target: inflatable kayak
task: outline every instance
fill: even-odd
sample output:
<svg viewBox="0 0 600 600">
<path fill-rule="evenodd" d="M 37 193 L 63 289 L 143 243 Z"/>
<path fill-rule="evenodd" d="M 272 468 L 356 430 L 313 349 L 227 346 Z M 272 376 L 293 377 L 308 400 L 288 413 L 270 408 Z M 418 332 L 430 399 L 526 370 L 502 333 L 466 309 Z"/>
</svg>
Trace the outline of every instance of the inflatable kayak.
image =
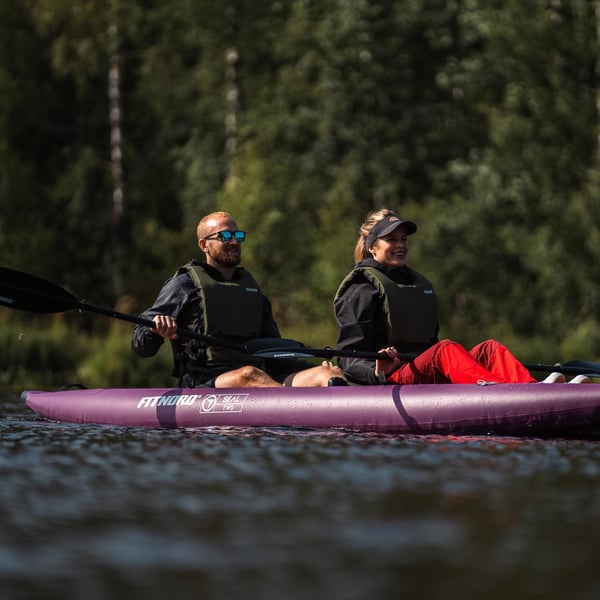
<svg viewBox="0 0 600 600">
<path fill-rule="evenodd" d="M 600 434 L 600 384 L 527 384 L 463 385 L 437 384 L 412 386 L 390 385 L 317 388 L 171 389 L 81 389 L 61 391 L 25 391 L 23 397 L 27 406 L 41 417 L 52 421 L 134 427 L 170 428 L 241 427 L 281 427 L 407 434 L 499 435 L 557 437 L 581 434 Z"/>
<path fill-rule="evenodd" d="M 346 386 L 321 388 L 169 389 L 90 389 L 49 392 L 28 390 L 22 394 L 28 407 L 44 418 L 60 422 L 101 424 L 132 427 L 285 427 L 319 429 L 339 429 L 363 432 L 432 434 L 477 434 L 547 436 L 565 436 L 585 433 L 600 434 L 600 384 L 531 384 L 486 385 Z M 92 312 L 123 321 L 153 327 L 153 323 L 135 316 L 96 306 L 79 299 L 66 289 L 44 279 L 0 266 L 0 305 L 13 309 L 46 314 L 75 310 Z M 236 350 L 264 358 L 283 358 L 361 356 L 375 360 L 381 356 L 375 352 L 361 353 L 309 348 L 295 341 L 278 339 L 251 340 L 242 346 L 233 345 Z M 578 360 L 550 365 L 522 363 L 530 370 L 562 373 L 600 378 L 600 364 Z M 177 329 L 180 334 L 210 345 L 232 347 L 231 342 L 187 330 Z"/>
</svg>

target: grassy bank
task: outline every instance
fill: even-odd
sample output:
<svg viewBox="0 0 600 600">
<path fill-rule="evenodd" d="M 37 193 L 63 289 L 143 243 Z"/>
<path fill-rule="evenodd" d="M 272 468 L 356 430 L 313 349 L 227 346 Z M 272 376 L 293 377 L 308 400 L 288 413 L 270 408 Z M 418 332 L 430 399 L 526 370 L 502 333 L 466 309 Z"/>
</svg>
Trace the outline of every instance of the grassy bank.
<svg viewBox="0 0 600 600">
<path fill-rule="evenodd" d="M 39 317 L 13 312 L 9 313 L 12 318 L 0 315 L 0 390 L 20 393 L 24 389 L 57 389 L 65 385 L 80 384 L 86 387 L 169 387 L 177 381 L 171 376 L 172 360 L 170 347 L 166 343 L 155 357 L 143 359 L 133 354 L 130 347 L 132 326 L 118 321 L 97 320 L 61 315 Z M 335 344 L 336 338 L 332 327 L 318 326 L 307 331 L 305 327 L 282 330 L 282 336 L 301 340 L 308 345 L 319 347 Z"/>
<path fill-rule="evenodd" d="M 131 327 L 120 323 L 112 323 L 105 331 L 86 330 L 62 318 L 54 318 L 41 323 L 34 319 L 15 322 L 0 321 L 0 345 L 2 352 L 0 363 L 0 389 L 17 392 L 26 389 L 57 389 L 64 385 L 79 384 L 89 387 L 129 387 L 166 386 L 173 385 L 174 379 L 170 376 L 171 364 L 170 350 L 166 345 L 154 358 L 142 359 L 134 355 L 130 349 Z"/>
</svg>

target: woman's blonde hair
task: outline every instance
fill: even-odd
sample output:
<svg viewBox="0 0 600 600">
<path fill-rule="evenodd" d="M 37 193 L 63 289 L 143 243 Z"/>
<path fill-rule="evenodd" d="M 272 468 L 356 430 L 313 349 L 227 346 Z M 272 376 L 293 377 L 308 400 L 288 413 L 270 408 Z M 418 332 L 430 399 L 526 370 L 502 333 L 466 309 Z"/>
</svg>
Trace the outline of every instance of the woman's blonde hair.
<svg viewBox="0 0 600 600">
<path fill-rule="evenodd" d="M 395 214 L 395 212 L 387 208 L 381 208 L 368 214 L 359 229 L 359 237 L 354 252 L 354 259 L 355 263 L 358 263 L 371 256 L 366 245 L 366 238 L 373 227 L 381 220 L 391 214 Z"/>
</svg>

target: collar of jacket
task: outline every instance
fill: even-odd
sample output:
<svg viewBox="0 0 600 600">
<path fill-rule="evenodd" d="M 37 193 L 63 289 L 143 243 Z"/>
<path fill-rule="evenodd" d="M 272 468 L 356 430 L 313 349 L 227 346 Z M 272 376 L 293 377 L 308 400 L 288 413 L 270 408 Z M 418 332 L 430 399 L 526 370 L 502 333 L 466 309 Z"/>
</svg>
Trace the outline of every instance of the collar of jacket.
<svg viewBox="0 0 600 600">
<path fill-rule="evenodd" d="M 393 281 L 400 284 L 409 285 L 413 283 L 413 279 L 411 270 L 407 265 L 399 268 L 387 266 L 371 258 L 366 258 L 355 266 L 358 267 L 371 267 L 376 268 L 382 272 Z"/>
</svg>

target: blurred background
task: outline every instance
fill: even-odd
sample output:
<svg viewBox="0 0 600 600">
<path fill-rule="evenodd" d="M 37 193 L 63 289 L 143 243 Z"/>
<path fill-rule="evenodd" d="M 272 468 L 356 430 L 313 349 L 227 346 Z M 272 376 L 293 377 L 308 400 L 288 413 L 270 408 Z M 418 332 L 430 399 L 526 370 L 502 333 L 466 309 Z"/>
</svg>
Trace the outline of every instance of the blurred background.
<svg viewBox="0 0 600 600">
<path fill-rule="evenodd" d="M 417 222 L 420 231 L 412 237 L 409 264 L 426 275 L 438 289 L 442 334 L 469 346 L 491 336 L 502 340 L 524 361 L 599 360 L 598 310 L 600 297 L 599 47 L 600 7 L 596 1 L 416 0 L 266 0 L 262 1 L 164 0 L 14 0 L 0 4 L 0 265 L 41 276 L 94 303 L 136 314 L 151 304 L 164 280 L 189 259 L 198 256 L 194 226 L 207 211 L 228 210 L 248 233 L 243 259 L 273 303 L 282 334 L 312 345 L 335 345 L 337 335 L 331 303 L 338 285 L 351 267 L 359 226 L 368 211 L 386 206 Z M 131 325 L 89 314 L 36 315 L 0 308 L 0 384 L 5 390 L 78 381 L 88 386 L 171 385 L 169 350 L 148 361 L 133 357 L 129 345 Z"/>
</svg>

